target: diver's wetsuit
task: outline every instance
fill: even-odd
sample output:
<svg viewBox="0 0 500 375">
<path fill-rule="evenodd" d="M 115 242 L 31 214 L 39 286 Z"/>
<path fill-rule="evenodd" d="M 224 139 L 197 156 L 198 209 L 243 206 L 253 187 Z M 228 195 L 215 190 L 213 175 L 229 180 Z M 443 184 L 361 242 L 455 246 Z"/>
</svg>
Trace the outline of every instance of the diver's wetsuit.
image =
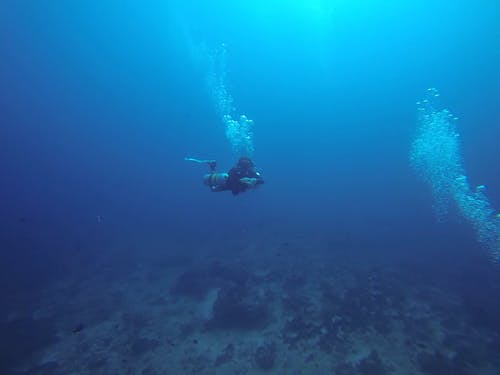
<svg viewBox="0 0 500 375">
<path fill-rule="evenodd" d="M 257 179 L 256 185 L 259 185 L 264 183 L 262 176 L 254 170 L 253 165 L 247 166 L 239 165 L 242 163 L 238 163 L 236 166 L 231 169 L 228 173 L 229 177 L 224 187 L 224 190 L 231 190 L 232 194 L 236 195 L 247 190 L 251 186 L 240 181 L 243 178 L 253 178 Z"/>
<path fill-rule="evenodd" d="M 262 176 L 257 172 L 255 171 L 253 162 L 247 157 L 241 157 L 236 165 L 227 173 L 220 173 L 216 172 L 216 160 L 205 161 L 209 164 L 210 172 L 204 176 L 204 184 L 210 187 L 213 192 L 231 191 L 234 196 L 251 188 L 254 188 L 264 183 Z"/>
</svg>

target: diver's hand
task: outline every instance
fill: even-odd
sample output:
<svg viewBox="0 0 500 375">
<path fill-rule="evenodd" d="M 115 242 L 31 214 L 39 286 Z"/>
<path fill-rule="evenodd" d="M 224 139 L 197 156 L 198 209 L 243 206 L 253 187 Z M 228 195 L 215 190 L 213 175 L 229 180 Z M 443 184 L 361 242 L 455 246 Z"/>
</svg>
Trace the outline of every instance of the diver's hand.
<svg viewBox="0 0 500 375">
<path fill-rule="evenodd" d="M 255 187 L 257 184 L 257 178 L 244 177 L 239 180 L 239 181 L 245 184 L 250 187 Z"/>
</svg>

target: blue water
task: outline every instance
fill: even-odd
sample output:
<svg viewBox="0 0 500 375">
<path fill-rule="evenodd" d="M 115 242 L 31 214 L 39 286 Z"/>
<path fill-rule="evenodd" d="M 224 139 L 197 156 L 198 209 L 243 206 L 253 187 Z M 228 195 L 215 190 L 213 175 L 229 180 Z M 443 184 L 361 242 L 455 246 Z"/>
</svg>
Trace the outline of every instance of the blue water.
<svg viewBox="0 0 500 375">
<path fill-rule="evenodd" d="M 274 241 L 310 243 L 302 255 L 312 253 L 318 240 L 344 249 L 354 265 L 405 264 L 438 283 L 444 281 L 475 308 L 491 312 L 486 319 L 491 329 L 500 331 L 498 296 L 500 272 L 467 216 L 453 201 L 444 220 L 437 220 L 431 187 L 411 167 L 409 154 L 419 126 L 418 105 L 429 86 L 440 89 L 440 106 L 457 115 L 456 130 L 460 137 L 459 158 L 472 187 L 485 184 L 487 199 L 496 214 L 500 208 L 499 138 L 500 58 L 500 4 L 496 1 L 285 1 L 153 2 L 145 4 L 126 0 L 99 2 L 1 2 L 0 7 L 0 114 L 1 209 L 0 218 L 2 322 L 15 323 L 8 315 L 21 309 L 26 316 L 44 289 L 77 275 L 82 280 L 93 278 L 96 264 L 104 259 L 118 270 L 127 261 L 134 265 L 161 256 L 196 248 L 200 258 L 223 254 L 224 261 L 235 261 L 234 247 L 241 243 L 258 243 L 257 255 L 272 252 Z M 213 193 L 201 180 L 208 167 L 185 161 L 184 156 L 217 160 L 220 171 L 231 168 L 237 159 L 207 77 L 214 72 L 209 62 L 215 55 L 218 76 L 223 78 L 236 120 L 242 113 L 252 120 L 252 157 L 266 184 L 234 197 L 230 192 Z M 9 369 L 40 348 L 28 346 L 26 357 L 16 354 L 2 360 Z M 28 338 L 18 336 L 20 349 Z M 218 52 L 223 44 L 225 52 L 223 60 Z"/>
</svg>

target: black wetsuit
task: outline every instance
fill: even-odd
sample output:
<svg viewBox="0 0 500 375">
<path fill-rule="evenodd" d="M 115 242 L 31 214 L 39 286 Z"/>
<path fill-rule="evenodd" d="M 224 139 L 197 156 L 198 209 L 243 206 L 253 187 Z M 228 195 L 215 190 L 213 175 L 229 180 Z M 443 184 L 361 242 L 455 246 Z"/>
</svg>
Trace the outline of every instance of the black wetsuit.
<svg viewBox="0 0 500 375">
<path fill-rule="evenodd" d="M 257 184 L 263 184 L 264 182 L 263 178 L 252 168 L 245 168 L 237 165 L 228 172 L 229 177 L 225 185 L 225 190 L 231 190 L 232 194 L 236 195 L 247 190 L 249 187 L 248 185 L 240 181 L 240 179 L 245 178 L 257 178 Z"/>
</svg>

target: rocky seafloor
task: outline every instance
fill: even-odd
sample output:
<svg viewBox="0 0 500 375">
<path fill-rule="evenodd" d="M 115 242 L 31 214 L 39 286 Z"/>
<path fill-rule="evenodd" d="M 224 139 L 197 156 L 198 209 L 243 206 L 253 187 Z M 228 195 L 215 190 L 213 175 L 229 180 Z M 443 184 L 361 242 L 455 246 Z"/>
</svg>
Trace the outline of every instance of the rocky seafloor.
<svg viewBox="0 0 500 375">
<path fill-rule="evenodd" d="M 111 256 L 89 272 L 60 280 L 44 290 L 30 311 L 7 311 L 2 315 L 3 357 L 16 356 L 23 360 L 14 362 L 7 372 L 13 374 L 142 374 L 327 374 L 350 375 L 428 374 L 433 375 L 500 374 L 500 317 L 495 309 L 483 304 L 493 295 L 478 296 L 476 291 L 462 293 L 461 275 L 435 277 L 423 266 L 418 267 L 408 263 L 361 262 L 353 255 L 341 249 L 314 252 L 299 242 L 276 240 L 263 252 L 263 245 L 247 244 L 232 256 L 220 251 L 212 253 L 206 249 L 176 254 L 170 251 L 122 264 Z"/>
</svg>

